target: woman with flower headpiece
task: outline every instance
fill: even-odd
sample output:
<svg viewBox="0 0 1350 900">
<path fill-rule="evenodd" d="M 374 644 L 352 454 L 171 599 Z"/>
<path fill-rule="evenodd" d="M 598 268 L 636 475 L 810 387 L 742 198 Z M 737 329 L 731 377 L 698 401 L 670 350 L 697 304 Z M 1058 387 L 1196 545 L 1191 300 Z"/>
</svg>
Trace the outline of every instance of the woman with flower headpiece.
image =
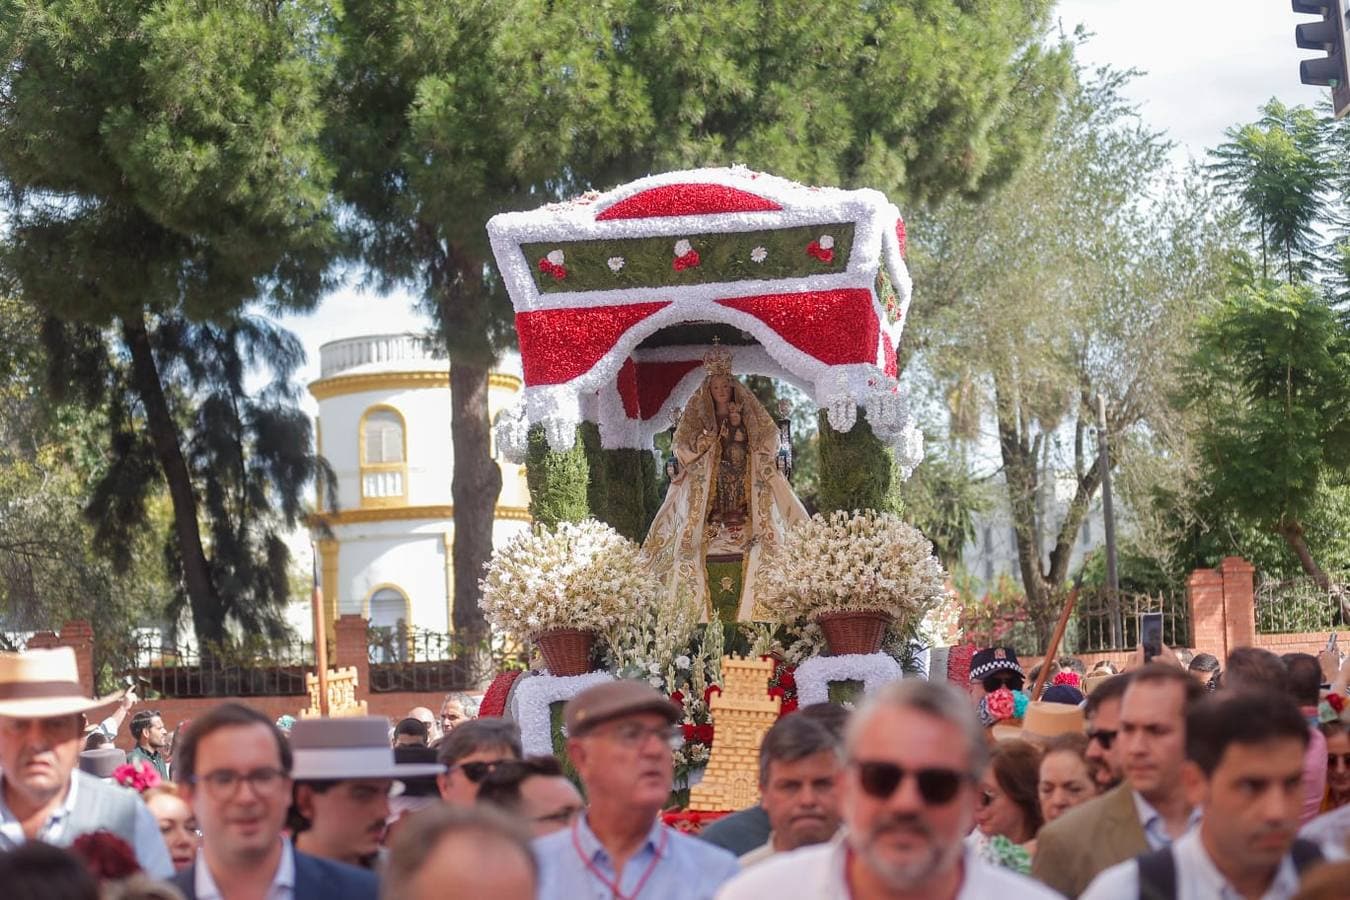
<svg viewBox="0 0 1350 900">
<path fill-rule="evenodd" d="M 757 573 L 764 560 L 776 553 L 787 530 L 809 516 L 776 465 L 779 442 L 778 424 L 751 392 L 731 375 L 731 352 L 716 346 L 704 356 L 705 377 L 686 406 L 675 431 L 672 449 L 679 467 L 642 547 L 644 559 L 663 584 L 663 594 L 672 601 L 691 596 L 708 619 L 716 609 L 722 619 L 755 619 Z M 724 575 L 709 585 L 709 562 L 724 572 L 727 564 L 739 564 L 739 579 Z"/>
</svg>

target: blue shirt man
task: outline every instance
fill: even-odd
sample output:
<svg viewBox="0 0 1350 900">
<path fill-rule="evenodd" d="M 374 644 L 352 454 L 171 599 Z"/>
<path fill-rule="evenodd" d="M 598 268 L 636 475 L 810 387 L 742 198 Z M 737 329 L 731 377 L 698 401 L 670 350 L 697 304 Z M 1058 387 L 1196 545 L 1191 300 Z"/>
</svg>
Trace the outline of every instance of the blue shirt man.
<svg viewBox="0 0 1350 900">
<path fill-rule="evenodd" d="M 590 803 L 587 812 L 568 829 L 537 839 L 534 846 L 540 863 L 540 900 L 615 900 L 663 900 L 712 900 L 720 886 L 740 870 L 736 858 L 726 851 L 669 829 L 660 820 L 660 812 L 670 793 L 673 777 L 672 742 L 679 739 L 675 725 L 679 712 L 670 701 L 642 682 L 619 680 L 590 688 L 569 701 L 564 711 L 568 753 L 585 786 Z"/>
</svg>

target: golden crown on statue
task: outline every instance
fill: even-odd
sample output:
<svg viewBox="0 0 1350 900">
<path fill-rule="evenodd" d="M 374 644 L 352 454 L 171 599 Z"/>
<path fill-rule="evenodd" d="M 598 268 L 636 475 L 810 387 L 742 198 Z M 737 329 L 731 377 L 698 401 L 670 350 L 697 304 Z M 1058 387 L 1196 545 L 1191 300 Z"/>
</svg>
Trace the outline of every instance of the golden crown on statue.
<svg viewBox="0 0 1350 900">
<path fill-rule="evenodd" d="M 703 366 L 708 376 L 725 376 L 730 377 L 732 373 L 732 354 L 730 350 L 719 345 L 718 338 L 714 338 L 714 346 L 703 355 Z"/>
</svg>

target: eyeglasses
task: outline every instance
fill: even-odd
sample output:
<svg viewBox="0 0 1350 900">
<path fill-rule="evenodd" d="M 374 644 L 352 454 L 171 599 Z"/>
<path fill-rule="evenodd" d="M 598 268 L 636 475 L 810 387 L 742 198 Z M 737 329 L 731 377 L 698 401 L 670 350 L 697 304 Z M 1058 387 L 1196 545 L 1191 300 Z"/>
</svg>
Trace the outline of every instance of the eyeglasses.
<svg viewBox="0 0 1350 900">
<path fill-rule="evenodd" d="M 1342 767 L 1350 768 L 1350 753 L 1340 753 L 1342 754 L 1329 753 L 1327 764 L 1329 769 L 1337 768 L 1338 764 Z"/>
<path fill-rule="evenodd" d="M 62 742 L 78 736 L 82 728 L 79 718 L 74 716 L 57 716 L 38 718 L 16 718 L 0 717 L 0 730 L 11 736 L 18 737 L 28 734 L 35 723 L 44 740 L 50 742 Z"/>
<path fill-rule="evenodd" d="M 1118 734 L 1117 730 L 1098 729 L 1087 732 L 1087 737 L 1089 742 L 1096 741 L 1102 746 L 1103 750 L 1109 751 Z"/>
<path fill-rule="evenodd" d="M 461 771 L 467 779 L 475 784 L 479 783 L 503 763 L 513 762 L 513 760 L 494 760 L 492 761 L 475 761 L 456 765 L 452 765 L 447 768 L 447 774 L 457 769 Z"/>
<path fill-rule="evenodd" d="M 264 767 L 245 773 L 227 769 L 216 770 L 200 776 L 191 776 L 188 783 L 204 785 L 208 794 L 218 800 L 227 799 L 234 796 L 242 782 L 247 782 L 255 795 L 259 797 L 268 797 L 280 791 L 289 779 L 288 773 L 276 768 Z"/>
<path fill-rule="evenodd" d="M 606 734 L 625 747 L 636 748 L 643 746 L 650 737 L 656 737 L 673 750 L 683 745 L 683 730 L 677 725 L 664 725 L 652 727 L 644 726 L 636 722 L 624 722 L 610 729 Z"/>
<path fill-rule="evenodd" d="M 534 817 L 530 821 L 538 823 L 554 823 L 562 825 L 569 825 L 573 819 L 582 810 L 578 807 L 573 807 L 569 806 L 548 814 Z"/>
<path fill-rule="evenodd" d="M 948 803 L 955 797 L 962 783 L 974 780 L 972 775 L 955 770 L 943 768 L 926 768 L 915 770 L 908 770 L 892 763 L 876 761 L 855 761 L 860 785 L 865 793 L 874 798 L 884 800 L 890 798 L 908 775 L 914 777 L 921 797 L 926 804 L 935 806 Z"/>
</svg>

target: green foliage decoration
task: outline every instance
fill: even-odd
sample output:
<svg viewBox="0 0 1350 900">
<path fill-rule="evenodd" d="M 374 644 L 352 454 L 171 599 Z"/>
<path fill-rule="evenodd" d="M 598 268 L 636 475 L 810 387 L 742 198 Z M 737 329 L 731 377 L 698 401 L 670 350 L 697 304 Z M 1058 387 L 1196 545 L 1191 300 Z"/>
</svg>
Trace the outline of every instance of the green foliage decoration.
<svg viewBox="0 0 1350 900">
<path fill-rule="evenodd" d="M 534 522 L 551 528 L 562 522 L 577 522 L 586 518 L 591 512 L 587 499 L 588 487 L 588 467 L 584 448 L 579 440 L 569 451 L 556 451 L 549 447 L 542 426 L 534 426 L 529 431 L 526 465 L 527 482 L 530 493 L 530 513 Z"/>
<path fill-rule="evenodd" d="M 899 513 L 900 505 L 897 490 L 899 482 L 890 448 L 876 437 L 861 411 L 852 429 L 845 433 L 835 431 L 829 424 L 827 415 L 823 411 L 818 414 L 819 476 L 817 503 L 819 511 L 825 514 L 837 510 L 871 510 Z"/>
<path fill-rule="evenodd" d="M 586 495 L 591 514 L 610 525 L 621 534 L 638 543 L 642 542 L 661 502 L 654 458 L 650 452 L 636 449 L 605 449 L 601 447 L 598 425 L 586 422 L 580 426 L 579 431 L 589 476 Z"/>
</svg>

